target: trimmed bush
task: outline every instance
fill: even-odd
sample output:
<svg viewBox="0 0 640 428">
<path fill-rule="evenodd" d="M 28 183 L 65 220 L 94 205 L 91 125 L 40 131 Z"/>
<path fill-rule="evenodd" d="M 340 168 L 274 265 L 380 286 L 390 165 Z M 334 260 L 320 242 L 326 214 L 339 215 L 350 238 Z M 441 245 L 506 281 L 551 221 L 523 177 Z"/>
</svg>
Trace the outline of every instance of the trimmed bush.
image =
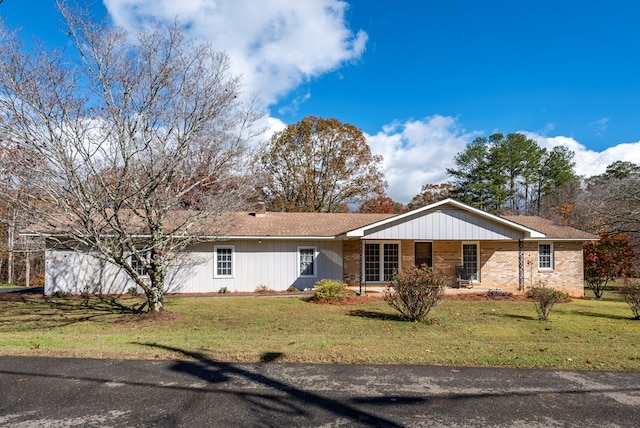
<svg viewBox="0 0 640 428">
<path fill-rule="evenodd" d="M 54 298 L 65 298 L 69 296 L 69 293 L 63 290 L 56 290 L 50 295 Z"/>
<path fill-rule="evenodd" d="M 323 279 L 316 282 L 314 286 L 315 293 L 314 300 L 338 300 L 342 298 L 345 292 L 347 285 L 345 282 L 337 280 L 327 279 Z"/>
<path fill-rule="evenodd" d="M 509 299 L 513 297 L 513 293 L 512 292 L 496 289 L 494 290 L 488 290 L 485 295 L 485 297 L 493 299 L 500 299 L 502 298 Z"/>
<path fill-rule="evenodd" d="M 393 308 L 397 310 L 406 320 L 413 322 L 418 322 L 424 320 L 432 308 L 441 301 L 445 286 L 446 279 L 444 275 L 433 271 L 433 269 L 423 264 L 419 266 L 411 265 L 405 267 L 393 276 L 393 286 L 383 293 L 384 300 Z"/>
<path fill-rule="evenodd" d="M 539 281 L 536 285 L 530 288 L 527 293 L 527 297 L 534 299 L 537 315 L 538 313 L 539 320 L 543 321 L 547 321 L 552 307 L 557 303 L 569 300 L 568 299 L 568 295 L 563 292 L 547 286 L 545 282 Z"/>
<path fill-rule="evenodd" d="M 619 288 L 619 292 L 630 307 L 633 313 L 635 319 L 640 320 L 640 279 L 636 278 L 626 278 L 624 281 L 623 286 Z"/>
</svg>

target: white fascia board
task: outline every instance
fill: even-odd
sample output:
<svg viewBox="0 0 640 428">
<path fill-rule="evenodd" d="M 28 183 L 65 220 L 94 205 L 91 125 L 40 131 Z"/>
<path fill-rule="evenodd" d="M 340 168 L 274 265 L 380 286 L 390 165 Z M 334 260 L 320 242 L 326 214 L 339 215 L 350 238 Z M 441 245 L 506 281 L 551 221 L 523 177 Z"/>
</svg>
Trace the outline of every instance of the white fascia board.
<svg viewBox="0 0 640 428">
<path fill-rule="evenodd" d="M 453 199 L 447 199 L 411 211 L 397 215 L 346 233 L 346 237 L 363 237 L 367 230 L 385 225 L 422 212 L 432 210 L 441 206 L 449 204 L 463 210 L 471 212 L 488 219 L 522 231 L 529 234 L 528 238 L 544 238 L 547 236 L 542 233 L 519 224 L 481 210 L 466 204 L 464 204 Z"/>
<path fill-rule="evenodd" d="M 182 236 L 182 238 L 196 238 L 202 240 L 261 240 L 329 240 L 335 240 L 340 238 L 337 236 L 262 236 L 258 235 L 254 236 L 242 236 L 207 235 L 203 236 Z M 40 237 L 54 239 L 58 239 L 69 238 L 73 239 L 76 237 L 65 234 L 56 234 L 34 233 L 31 232 L 27 233 L 20 233 L 19 236 Z M 147 239 L 151 237 L 150 235 L 132 235 L 131 238 L 140 239 Z M 104 235 L 101 237 L 106 238 L 111 237 L 111 235 Z"/>
<path fill-rule="evenodd" d="M 208 236 L 200 237 L 200 239 L 209 240 L 335 240 L 339 238 L 335 236 L 262 236 L 258 235 L 254 236 L 221 236 Z"/>
<path fill-rule="evenodd" d="M 598 238 L 554 238 L 550 237 L 538 238 L 533 237 L 529 238 L 526 238 L 523 240 L 528 241 L 551 242 L 579 242 L 594 241 L 598 241 L 600 240 L 599 236 Z"/>
</svg>

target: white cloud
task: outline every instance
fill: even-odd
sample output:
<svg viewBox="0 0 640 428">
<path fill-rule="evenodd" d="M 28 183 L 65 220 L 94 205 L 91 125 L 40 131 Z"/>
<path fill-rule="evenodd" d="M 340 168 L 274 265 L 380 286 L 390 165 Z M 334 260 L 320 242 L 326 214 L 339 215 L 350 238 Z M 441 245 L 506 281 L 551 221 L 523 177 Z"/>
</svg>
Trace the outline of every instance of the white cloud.
<svg viewBox="0 0 640 428">
<path fill-rule="evenodd" d="M 264 105 L 268 105 L 297 87 L 306 80 L 335 69 L 346 62 L 359 58 L 365 49 L 367 34 L 363 31 L 353 32 L 347 27 L 344 14 L 348 4 L 339 0 L 274 0 L 257 2 L 252 0 L 103 0 L 115 24 L 127 27 L 152 17 L 159 20 L 172 20 L 177 16 L 186 25 L 191 36 L 211 42 L 215 49 L 227 52 L 232 62 L 232 74 L 241 76 L 247 93 L 258 92 Z"/>
<path fill-rule="evenodd" d="M 453 166 L 453 158 L 458 153 L 480 133 L 476 132 L 467 133 L 453 117 L 434 115 L 421 120 L 414 120 L 401 123 L 397 122 L 383 127 L 382 131 L 375 135 L 367 135 L 367 141 L 374 153 L 384 157 L 382 169 L 389 186 L 387 193 L 391 198 L 399 202 L 408 203 L 420 190 L 423 185 L 430 183 L 435 184 L 444 182 L 449 180 L 446 169 Z"/>
<path fill-rule="evenodd" d="M 465 148 L 474 138 L 486 134 L 481 131 L 466 131 L 455 117 L 435 115 L 421 120 L 414 120 L 401 123 L 395 122 L 385 126 L 380 132 L 374 135 L 366 135 L 367 141 L 374 153 L 384 157 L 382 169 L 389 184 L 387 195 L 396 201 L 407 203 L 418 193 L 424 184 L 437 184 L 451 180 L 445 169 L 453 167 L 453 158 Z M 640 142 L 620 144 L 598 152 L 587 148 L 573 138 L 561 136 L 551 137 L 534 132 L 518 131 L 535 140 L 542 147 L 549 149 L 559 145 L 566 146 L 575 153 L 576 173 L 586 177 L 604 173 L 608 165 L 620 159 L 640 164 Z"/>
<path fill-rule="evenodd" d="M 567 147 L 575 153 L 574 160 L 576 164 L 575 170 L 578 175 L 588 177 L 601 174 L 605 172 L 607 166 L 616 161 L 622 160 L 640 164 L 640 142 L 630 143 L 624 143 L 609 147 L 603 151 L 599 152 L 589 149 L 585 146 L 572 138 L 560 136 L 550 137 L 524 131 L 519 131 L 533 139 L 541 146 L 550 149 L 555 146 L 562 145 Z"/>
<path fill-rule="evenodd" d="M 601 118 L 589 124 L 590 128 L 593 130 L 596 135 L 601 136 L 604 134 L 607 128 L 609 120 L 608 118 Z"/>
</svg>

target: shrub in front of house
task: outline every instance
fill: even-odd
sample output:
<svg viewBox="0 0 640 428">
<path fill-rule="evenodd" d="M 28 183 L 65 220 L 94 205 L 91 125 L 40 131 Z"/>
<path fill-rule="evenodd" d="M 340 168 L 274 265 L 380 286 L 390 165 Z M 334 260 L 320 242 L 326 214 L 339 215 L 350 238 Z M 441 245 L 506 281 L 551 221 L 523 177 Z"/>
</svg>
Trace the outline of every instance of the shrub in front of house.
<svg viewBox="0 0 640 428">
<path fill-rule="evenodd" d="M 619 289 L 619 293 L 624 299 L 630 307 L 633 313 L 635 319 L 640 320 L 640 278 L 625 278 L 623 285 Z"/>
<path fill-rule="evenodd" d="M 557 303 L 569 300 L 568 294 L 550 287 L 548 287 L 544 281 L 539 281 L 527 291 L 527 297 L 533 299 L 539 320 L 543 321 L 547 321 L 552 307 Z"/>
<path fill-rule="evenodd" d="M 513 293 L 512 292 L 503 290 L 496 289 L 494 290 L 489 290 L 485 293 L 485 297 L 489 298 L 490 299 L 509 299 L 513 297 Z"/>
<path fill-rule="evenodd" d="M 384 299 L 390 306 L 398 311 L 407 320 L 413 322 L 418 322 L 424 320 L 432 308 L 440 302 L 444 293 L 446 278 L 443 274 L 436 272 L 431 268 L 423 264 L 419 266 L 411 265 L 403 268 L 393 276 L 393 286 L 383 292 Z"/>
<path fill-rule="evenodd" d="M 69 296 L 71 294 L 63 290 L 56 290 L 50 295 L 54 298 L 65 298 Z"/>
<path fill-rule="evenodd" d="M 260 294 L 271 293 L 273 292 L 267 285 L 261 284 L 256 287 L 255 292 L 256 293 Z"/>
<path fill-rule="evenodd" d="M 344 295 L 347 287 L 346 283 L 342 281 L 329 279 L 323 279 L 315 282 L 314 289 L 315 293 L 314 298 L 316 300 L 337 300 L 341 299 Z"/>
</svg>

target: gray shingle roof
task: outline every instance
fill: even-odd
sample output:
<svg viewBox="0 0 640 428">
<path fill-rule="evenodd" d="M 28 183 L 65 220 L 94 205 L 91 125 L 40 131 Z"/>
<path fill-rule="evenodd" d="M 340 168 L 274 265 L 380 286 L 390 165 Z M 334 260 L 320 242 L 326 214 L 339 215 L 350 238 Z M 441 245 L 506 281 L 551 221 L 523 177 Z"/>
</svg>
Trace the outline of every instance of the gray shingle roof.
<svg viewBox="0 0 640 428">
<path fill-rule="evenodd" d="M 280 212 L 268 212 L 263 216 L 255 216 L 247 212 L 234 213 L 228 227 L 227 236 L 234 236 L 294 237 L 303 237 L 307 236 L 328 237 L 336 236 L 378 221 L 391 217 L 393 215 L 387 214 L 337 213 L 302 213 Z"/>
<path fill-rule="evenodd" d="M 548 239 L 561 239 L 590 240 L 599 239 L 598 236 L 592 234 L 569 226 L 562 226 L 555 224 L 551 221 L 537 216 L 506 216 L 500 216 L 505 219 L 545 234 Z"/>
</svg>

